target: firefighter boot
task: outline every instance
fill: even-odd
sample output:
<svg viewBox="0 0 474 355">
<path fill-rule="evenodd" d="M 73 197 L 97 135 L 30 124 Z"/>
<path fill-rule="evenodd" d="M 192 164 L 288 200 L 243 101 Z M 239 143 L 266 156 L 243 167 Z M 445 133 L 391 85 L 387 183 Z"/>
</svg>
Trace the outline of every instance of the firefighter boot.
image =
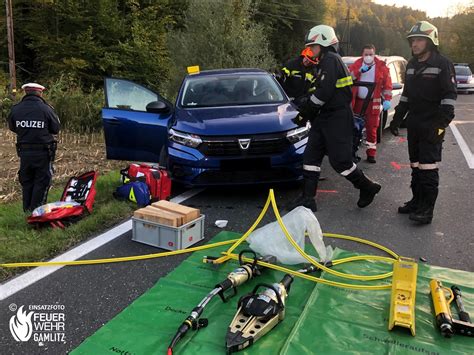
<svg viewBox="0 0 474 355">
<path fill-rule="evenodd" d="M 297 198 L 285 206 L 285 210 L 290 211 L 299 206 L 303 206 L 310 209 L 314 212 L 318 211 L 315 199 L 319 178 L 319 173 L 314 173 L 309 176 L 304 176 L 303 185 L 303 190 L 301 195 Z M 305 175 L 307 175 L 305 171 Z"/>
<path fill-rule="evenodd" d="M 428 170 L 420 171 L 420 185 L 421 201 L 416 211 L 410 214 L 409 219 L 417 222 L 421 224 L 430 224 L 432 221 L 434 209 L 436 201 L 438 194 L 438 190 L 439 180 L 438 169 L 434 170 Z"/>
<path fill-rule="evenodd" d="M 407 202 L 402 206 L 398 207 L 398 213 L 403 214 L 409 214 L 414 212 L 417 210 L 419 202 L 420 202 L 420 185 L 418 179 L 419 181 L 419 170 L 418 168 L 414 168 L 413 167 L 411 177 L 412 175 L 411 184 L 410 186 L 412 191 L 413 196 L 411 200 Z"/>
<path fill-rule="evenodd" d="M 357 167 L 354 171 L 347 176 L 346 177 L 356 188 L 360 190 L 360 195 L 357 204 L 359 208 L 363 208 L 368 206 L 374 200 L 375 196 L 381 189 L 381 185 L 377 183 L 372 181 L 364 175 L 364 173 Z"/>
</svg>

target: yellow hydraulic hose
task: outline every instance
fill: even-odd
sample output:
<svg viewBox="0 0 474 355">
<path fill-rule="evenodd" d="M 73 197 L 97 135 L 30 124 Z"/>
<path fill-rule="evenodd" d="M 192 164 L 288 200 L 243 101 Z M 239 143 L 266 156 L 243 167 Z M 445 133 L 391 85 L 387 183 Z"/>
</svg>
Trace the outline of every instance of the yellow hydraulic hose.
<svg viewBox="0 0 474 355">
<path fill-rule="evenodd" d="M 357 280 L 369 281 L 387 278 L 392 276 L 392 272 L 379 275 L 374 275 L 368 276 L 347 274 L 333 270 L 321 264 L 305 253 L 294 240 L 286 228 L 279 213 L 274 194 L 273 189 L 270 190 L 267 200 L 260 214 L 248 231 L 243 234 L 240 238 L 191 248 L 167 252 L 133 256 L 101 259 L 69 261 L 47 262 L 34 262 L 10 263 L 0 264 L 0 267 L 12 268 L 17 267 L 25 267 L 79 265 L 85 265 L 120 262 L 149 259 L 182 254 L 232 244 L 232 245 L 227 251 L 222 253 L 222 257 L 212 261 L 216 265 L 232 259 L 238 260 L 238 256 L 232 253 L 255 229 L 261 221 L 271 204 L 278 222 L 288 240 L 295 248 L 308 262 L 322 270 L 339 277 Z M 363 260 L 375 260 L 392 263 L 400 257 L 391 250 L 374 242 L 352 236 L 330 233 L 324 233 L 323 236 L 348 240 L 370 245 L 383 251 L 392 256 L 392 258 L 380 256 L 368 255 L 354 256 L 341 259 L 333 260 L 331 264 L 336 265 L 348 262 Z M 319 278 L 305 274 L 280 266 L 259 261 L 260 265 L 297 276 L 309 280 L 333 286 L 353 289 L 372 290 L 382 290 L 391 288 L 391 284 L 375 285 L 357 285 L 338 282 Z M 251 261 L 249 258 L 245 261 Z"/>
<path fill-rule="evenodd" d="M 270 194 L 272 201 L 272 207 L 278 222 L 288 240 L 299 253 L 311 264 L 321 269 L 322 270 L 339 277 L 343 278 L 366 281 L 375 280 L 391 277 L 393 272 L 385 273 L 386 274 L 368 276 L 348 274 L 336 271 L 329 268 L 320 263 L 315 260 L 310 256 L 304 252 L 294 240 L 288 231 L 282 220 L 277 207 L 273 192 L 273 190 L 270 190 Z"/>
<path fill-rule="evenodd" d="M 371 241 L 364 239 L 351 236 L 344 235 L 331 233 L 323 233 L 323 236 L 326 237 L 342 239 L 348 240 L 368 245 L 374 247 L 383 251 L 397 259 L 399 258 L 399 255 L 394 252 L 386 247 Z"/>
<path fill-rule="evenodd" d="M 287 268 L 277 265 L 260 261 L 256 261 L 259 265 L 279 271 L 303 278 L 315 282 L 325 284 L 331 286 L 342 288 L 362 290 L 387 290 L 392 288 L 391 284 L 369 285 L 348 284 L 316 277 L 306 274 Z M 236 254 L 227 254 L 231 259 L 238 260 L 239 256 Z M 243 260 L 247 262 L 252 262 L 254 259 L 245 258 L 244 256 Z M 394 258 L 389 260 L 394 261 Z"/>
<path fill-rule="evenodd" d="M 391 277 L 393 273 L 391 272 L 379 275 L 372 275 L 368 276 L 360 275 L 356 275 L 339 272 L 331 269 L 316 261 L 302 250 L 292 237 L 285 226 L 279 213 L 274 194 L 273 189 L 270 189 L 267 202 L 259 217 L 261 219 L 269 206 L 268 205 L 268 199 L 270 200 L 273 210 L 279 224 L 287 239 L 300 254 L 311 264 L 326 272 L 342 278 L 366 281 L 378 280 Z M 333 237 L 355 241 L 373 246 L 386 252 L 398 260 L 398 255 L 389 249 L 376 243 L 359 238 L 334 234 L 326 234 L 327 237 Z M 215 259 L 214 263 L 219 263 L 223 260 L 228 260 L 230 254 L 239 244 L 245 240 L 249 233 L 246 233 L 243 237 L 238 240 L 228 251 L 224 253 L 224 258 Z M 366 257 L 358 257 L 358 259 L 352 259 L 354 260 L 369 259 Z M 374 259 L 371 256 L 370 259 Z M 375 258 L 377 260 L 381 259 Z"/>
<path fill-rule="evenodd" d="M 260 214 L 251 227 L 242 236 L 242 237 L 237 240 L 237 242 L 230 247 L 227 252 L 232 253 L 238 246 L 242 242 L 251 234 L 258 225 L 263 218 L 272 200 L 271 199 L 271 195 L 269 194 L 267 198 L 267 200 Z M 219 264 L 228 260 L 229 260 L 229 257 L 225 256 L 222 257 L 217 259 L 212 263 L 217 264 Z"/>
<path fill-rule="evenodd" d="M 224 245 L 235 243 L 239 239 L 234 239 L 232 240 L 224 241 L 186 249 L 182 249 L 174 251 L 134 256 L 101 259 L 85 260 L 67 261 L 47 262 L 35 262 L 13 263 L 0 264 L 0 267 L 12 268 L 19 267 L 55 266 L 60 266 L 85 265 L 109 263 L 122 262 L 148 259 L 171 256 L 218 247 Z"/>
</svg>

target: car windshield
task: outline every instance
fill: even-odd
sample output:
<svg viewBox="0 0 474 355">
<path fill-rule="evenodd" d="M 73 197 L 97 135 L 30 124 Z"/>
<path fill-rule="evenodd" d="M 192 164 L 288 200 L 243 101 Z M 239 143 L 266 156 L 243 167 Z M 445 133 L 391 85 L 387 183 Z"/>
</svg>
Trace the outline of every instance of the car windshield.
<svg viewBox="0 0 474 355">
<path fill-rule="evenodd" d="M 231 75 L 219 75 L 196 77 L 197 78 L 190 77 L 186 80 L 181 101 L 181 107 L 205 107 L 222 106 L 245 105 L 280 103 L 285 100 L 283 92 L 269 74 L 253 74 Z"/>
<path fill-rule="evenodd" d="M 455 69 L 456 75 L 467 76 L 471 76 L 472 74 L 472 73 L 469 67 L 460 66 L 456 66 Z"/>
</svg>

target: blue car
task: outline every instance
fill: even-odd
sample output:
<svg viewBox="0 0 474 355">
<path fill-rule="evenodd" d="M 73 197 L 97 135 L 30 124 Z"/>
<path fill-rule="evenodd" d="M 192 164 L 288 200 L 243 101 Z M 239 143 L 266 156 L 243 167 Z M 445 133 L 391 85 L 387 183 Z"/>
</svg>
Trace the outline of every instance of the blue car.
<svg viewBox="0 0 474 355">
<path fill-rule="evenodd" d="M 147 88 L 124 79 L 105 78 L 106 105 L 102 113 L 108 159 L 112 159 L 158 163 L 168 168 L 174 180 L 189 186 L 201 186 L 295 181 L 302 177 L 302 159 L 310 126 L 298 127 L 292 121 L 297 111 L 273 76 L 268 72 L 257 69 L 228 69 L 203 71 L 188 75 L 184 78 L 174 106 L 163 97 Z"/>
</svg>

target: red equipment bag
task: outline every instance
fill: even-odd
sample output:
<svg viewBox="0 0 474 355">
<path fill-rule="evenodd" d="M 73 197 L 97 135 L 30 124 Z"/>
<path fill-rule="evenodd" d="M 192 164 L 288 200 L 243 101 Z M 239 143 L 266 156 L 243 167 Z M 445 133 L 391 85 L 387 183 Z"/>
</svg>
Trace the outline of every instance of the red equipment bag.
<svg viewBox="0 0 474 355">
<path fill-rule="evenodd" d="M 37 225 L 35 226 L 49 225 L 55 228 L 63 228 L 67 225 L 72 223 L 82 218 L 86 214 L 91 214 L 96 194 L 95 184 L 99 173 L 91 171 L 76 177 L 71 177 L 67 183 L 62 195 L 60 202 L 74 202 L 78 204 L 73 206 L 53 208 L 42 214 L 35 216 L 33 215 L 27 218 L 27 223 Z M 37 209 L 41 209 L 42 206 Z"/>
<path fill-rule="evenodd" d="M 122 180 L 125 184 L 128 180 L 133 181 L 141 181 L 146 183 L 150 191 L 152 201 L 168 199 L 171 194 L 171 180 L 167 171 L 161 167 L 156 168 L 147 164 L 130 164 L 128 168 L 121 170 Z"/>
</svg>

